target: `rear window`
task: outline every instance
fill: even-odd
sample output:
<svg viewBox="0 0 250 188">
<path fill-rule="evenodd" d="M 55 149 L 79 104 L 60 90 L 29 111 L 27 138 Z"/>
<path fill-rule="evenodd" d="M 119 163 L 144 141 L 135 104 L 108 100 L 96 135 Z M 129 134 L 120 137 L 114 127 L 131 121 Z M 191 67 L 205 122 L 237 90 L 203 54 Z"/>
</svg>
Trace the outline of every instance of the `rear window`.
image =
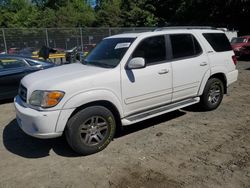
<svg viewBox="0 0 250 188">
<path fill-rule="evenodd" d="M 203 35 L 215 51 L 218 52 L 231 51 L 232 49 L 232 48 L 228 39 L 224 33 L 203 33 Z"/>
</svg>

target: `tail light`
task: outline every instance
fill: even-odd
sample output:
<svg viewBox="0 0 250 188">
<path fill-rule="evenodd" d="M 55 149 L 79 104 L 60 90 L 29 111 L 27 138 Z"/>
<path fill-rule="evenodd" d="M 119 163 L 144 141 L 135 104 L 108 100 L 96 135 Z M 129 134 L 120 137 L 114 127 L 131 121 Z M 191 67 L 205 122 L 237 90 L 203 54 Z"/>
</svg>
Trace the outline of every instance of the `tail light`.
<svg viewBox="0 0 250 188">
<path fill-rule="evenodd" d="M 234 56 L 233 54 L 232 59 L 235 65 L 237 64 L 237 59 L 235 55 Z"/>
</svg>

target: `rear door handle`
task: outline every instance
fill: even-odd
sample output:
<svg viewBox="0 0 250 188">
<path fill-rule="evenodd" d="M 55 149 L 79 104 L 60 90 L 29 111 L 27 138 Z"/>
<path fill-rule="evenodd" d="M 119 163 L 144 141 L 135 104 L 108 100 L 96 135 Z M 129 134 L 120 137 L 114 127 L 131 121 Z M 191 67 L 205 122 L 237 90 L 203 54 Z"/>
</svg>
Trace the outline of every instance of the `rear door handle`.
<svg viewBox="0 0 250 188">
<path fill-rule="evenodd" d="M 199 65 L 202 66 L 206 66 L 207 64 L 207 62 L 203 62 Z"/>
<path fill-rule="evenodd" d="M 170 71 L 167 69 L 162 69 L 162 70 L 157 73 L 159 74 L 166 74 Z"/>
</svg>

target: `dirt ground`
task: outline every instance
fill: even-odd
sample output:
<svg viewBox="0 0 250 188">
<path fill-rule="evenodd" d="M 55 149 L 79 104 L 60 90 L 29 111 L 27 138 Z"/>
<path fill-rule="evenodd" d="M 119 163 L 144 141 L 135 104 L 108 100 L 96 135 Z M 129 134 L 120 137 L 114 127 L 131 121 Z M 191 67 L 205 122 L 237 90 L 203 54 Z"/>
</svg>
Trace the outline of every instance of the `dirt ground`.
<svg viewBox="0 0 250 188">
<path fill-rule="evenodd" d="M 229 188 L 250 187 L 250 62 L 242 61 L 237 64 L 240 72 L 238 81 L 230 88 L 221 105 L 217 110 L 209 112 L 200 112 L 194 108 L 183 109 L 125 128 L 106 149 L 99 153 L 85 157 L 77 156 L 69 147 L 64 138 L 60 138 L 48 140 L 39 140 L 25 135 L 18 127 L 16 122 L 13 104 L 4 100 L 0 106 L 0 187 L 82 187 L 86 188 L 91 187 L 172 187 L 224 187 Z"/>
</svg>

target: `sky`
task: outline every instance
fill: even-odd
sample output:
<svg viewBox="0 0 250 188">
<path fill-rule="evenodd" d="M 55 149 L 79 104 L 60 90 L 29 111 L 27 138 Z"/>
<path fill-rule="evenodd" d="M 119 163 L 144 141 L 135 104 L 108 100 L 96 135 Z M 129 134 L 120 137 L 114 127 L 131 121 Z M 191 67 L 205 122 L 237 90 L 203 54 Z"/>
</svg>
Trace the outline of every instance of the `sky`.
<svg viewBox="0 0 250 188">
<path fill-rule="evenodd" d="M 96 5 L 96 0 L 87 0 L 88 3 L 93 7 L 97 6 Z"/>
</svg>

